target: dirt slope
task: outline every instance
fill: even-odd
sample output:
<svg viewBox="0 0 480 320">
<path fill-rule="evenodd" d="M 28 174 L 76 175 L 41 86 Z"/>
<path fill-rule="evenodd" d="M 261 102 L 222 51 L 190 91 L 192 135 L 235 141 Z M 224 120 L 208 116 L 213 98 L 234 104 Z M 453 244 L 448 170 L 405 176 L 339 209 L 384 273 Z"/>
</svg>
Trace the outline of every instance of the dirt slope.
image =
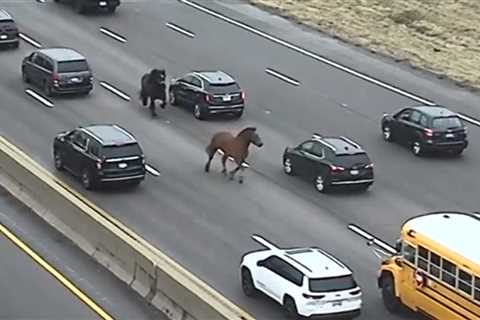
<svg viewBox="0 0 480 320">
<path fill-rule="evenodd" d="M 333 34 L 346 41 L 364 46 L 390 56 L 407 60 L 413 65 L 451 78 L 465 85 L 480 88 L 480 0 L 250 0 L 251 3 L 267 8 L 301 23 L 328 33 Z"/>
</svg>

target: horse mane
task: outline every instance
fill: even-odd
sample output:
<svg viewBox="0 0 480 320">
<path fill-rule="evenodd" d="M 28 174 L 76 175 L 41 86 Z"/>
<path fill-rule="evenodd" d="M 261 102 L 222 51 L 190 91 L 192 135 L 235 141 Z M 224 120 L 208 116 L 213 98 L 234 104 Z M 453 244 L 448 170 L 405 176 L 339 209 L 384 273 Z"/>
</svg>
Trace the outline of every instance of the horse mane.
<svg viewBox="0 0 480 320">
<path fill-rule="evenodd" d="M 250 131 L 250 132 L 254 132 L 256 131 L 256 127 L 247 127 L 245 128 L 241 131 L 239 132 L 237 136 L 243 135 L 244 134 Z"/>
</svg>

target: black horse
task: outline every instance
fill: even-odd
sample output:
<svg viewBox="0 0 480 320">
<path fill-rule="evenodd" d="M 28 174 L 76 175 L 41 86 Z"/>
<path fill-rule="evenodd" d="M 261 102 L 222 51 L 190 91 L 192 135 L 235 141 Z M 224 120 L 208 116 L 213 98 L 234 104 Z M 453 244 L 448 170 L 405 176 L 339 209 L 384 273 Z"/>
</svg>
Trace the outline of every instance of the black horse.
<svg viewBox="0 0 480 320">
<path fill-rule="evenodd" d="M 150 110 L 153 117 L 157 115 L 155 101 L 160 99 L 161 103 L 161 108 L 164 109 L 166 104 L 166 86 L 165 82 L 166 78 L 166 73 L 165 69 L 153 69 L 150 73 L 144 74 L 141 79 L 141 83 L 140 98 L 142 101 L 143 106 L 147 106 L 148 99 L 149 101 L 148 106 Z"/>
</svg>

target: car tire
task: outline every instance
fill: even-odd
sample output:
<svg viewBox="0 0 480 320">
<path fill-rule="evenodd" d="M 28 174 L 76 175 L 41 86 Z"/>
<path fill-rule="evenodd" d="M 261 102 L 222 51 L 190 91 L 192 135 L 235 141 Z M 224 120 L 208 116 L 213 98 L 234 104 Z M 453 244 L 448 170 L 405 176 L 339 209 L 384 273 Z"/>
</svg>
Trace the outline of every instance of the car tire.
<svg viewBox="0 0 480 320">
<path fill-rule="evenodd" d="M 321 175 L 317 175 L 314 180 L 314 185 L 317 191 L 321 193 L 323 193 L 327 192 L 328 187 L 328 183 L 326 181 L 325 177 L 324 177 Z"/>
<path fill-rule="evenodd" d="M 296 319 L 299 317 L 295 301 L 289 296 L 285 296 L 284 299 L 283 306 L 288 318 L 291 319 Z"/>
<path fill-rule="evenodd" d="M 204 120 L 205 118 L 205 116 L 200 105 L 199 104 L 195 104 L 193 108 L 193 114 L 196 119 L 200 120 Z"/>
<path fill-rule="evenodd" d="M 252 297 L 256 295 L 257 291 L 257 289 L 255 288 L 251 273 L 248 269 L 244 267 L 241 271 L 241 281 L 242 289 L 246 297 Z"/>
<path fill-rule="evenodd" d="M 391 128 L 388 126 L 384 126 L 382 129 L 382 131 L 383 139 L 388 142 L 392 142 L 393 140 Z"/>
<path fill-rule="evenodd" d="M 416 156 L 422 156 L 424 152 L 423 148 L 422 143 L 418 141 L 414 141 L 411 145 L 411 149 L 412 153 Z"/>
<path fill-rule="evenodd" d="M 295 175 L 294 168 L 293 170 L 293 165 L 290 158 L 286 157 L 283 163 L 283 169 L 286 174 L 291 176 Z"/>
<path fill-rule="evenodd" d="M 20 42 L 18 41 L 14 43 L 10 46 L 13 48 L 19 48 Z"/>
<path fill-rule="evenodd" d="M 25 70 L 23 68 L 22 71 L 22 78 L 23 82 L 27 83 L 28 85 L 30 82 L 30 80 Z"/>
<path fill-rule="evenodd" d="M 94 181 L 90 172 L 88 169 L 84 169 L 81 176 L 81 180 L 83 187 L 87 190 L 92 190 L 94 187 Z"/>
<path fill-rule="evenodd" d="M 47 97 L 52 97 L 53 95 L 53 94 L 50 84 L 49 85 L 47 81 L 44 81 L 44 85 L 43 86 L 44 92 Z"/>
<path fill-rule="evenodd" d="M 455 150 L 452 150 L 451 153 L 452 155 L 457 157 L 461 156 L 464 150 L 465 149 L 459 149 Z"/>
<path fill-rule="evenodd" d="M 243 114 L 243 109 L 242 111 L 234 113 L 234 114 L 233 118 L 235 119 L 239 119 L 241 118 Z"/>
<path fill-rule="evenodd" d="M 55 169 L 59 171 L 62 171 L 64 168 L 63 160 L 61 154 L 58 152 L 54 152 L 54 161 Z"/>
<path fill-rule="evenodd" d="M 382 299 L 385 306 L 388 311 L 392 313 L 398 313 L 402 307 L 401 303 L 399 299 L 395 294 L 395 285 L 393 277 L 391 274 L 383 274 L 382 277 L 382 284 L 381 289 Z"/>
<path fill-rule="evenodd" d="M 169 102 L 171 106 L 176 106 L 178 105 L 178 101 L 177 101 L 175 93 L 172 91 L 170 91 L 169 94 Z"/>
</svg>

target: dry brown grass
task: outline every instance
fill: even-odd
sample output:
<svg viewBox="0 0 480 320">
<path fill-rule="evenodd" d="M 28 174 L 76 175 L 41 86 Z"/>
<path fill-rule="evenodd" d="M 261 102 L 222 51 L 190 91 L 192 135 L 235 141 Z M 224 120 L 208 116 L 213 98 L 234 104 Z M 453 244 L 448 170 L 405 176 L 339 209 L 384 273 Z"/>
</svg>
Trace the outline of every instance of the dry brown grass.
<svg viewBox="0 0 480 320">
<path fill-rule="evenodd" d="M 480 0 L 250 0 L 251 3 L 275 10 L 281 14 L 309 26 L 334 35 L 349 42 L 361 45 L 396 58 L 408 60 L 411 64 L 448 77 L 464 84 L 480 88 Z"/>
</svg>

